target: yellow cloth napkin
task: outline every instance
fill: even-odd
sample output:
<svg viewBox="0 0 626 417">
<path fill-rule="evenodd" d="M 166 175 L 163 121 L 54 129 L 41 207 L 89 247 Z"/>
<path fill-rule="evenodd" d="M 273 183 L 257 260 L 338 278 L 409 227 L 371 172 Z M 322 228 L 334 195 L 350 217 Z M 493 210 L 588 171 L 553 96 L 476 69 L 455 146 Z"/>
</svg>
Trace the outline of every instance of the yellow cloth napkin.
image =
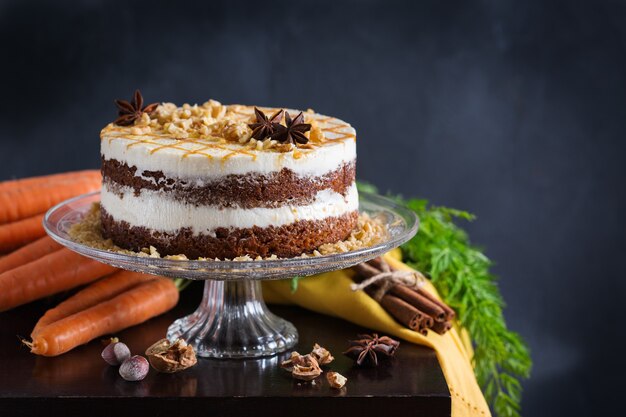
<svg viewBox="0 0 626 417">
<path fill-rule="evenodd" d="M 266 303 L 295 304 L 320 313 L 342 318 L 362 326 L 388 335 L 392 335 L 413 343 L 428 346 L 435 350 L 451 393 L 453 417 L 490 416 L 490 411 L 476 380 L 471 364 L 472 350 L 467 333 L 455 326 L 443 336 L 429 330 L 428 336 L 424 336 L 405 327 L 398 323 L 374 300 L 362 291 L 354 292 L 350 289 L 352 270 L 340 270 L 309 277 L 299 281 L 297 292 L 292 294 L 289 280 L 281 281 L 268 281 L 263 283 L 263 292 Z M 399 249 L 386 254 L 385 259 L 395 268 L 403 270 L 412 270 L 399 260 L 400 254 Z M 425 289 L 437 296 L 438 295 L 431 283 L 427 281 Z"/>
</svg>

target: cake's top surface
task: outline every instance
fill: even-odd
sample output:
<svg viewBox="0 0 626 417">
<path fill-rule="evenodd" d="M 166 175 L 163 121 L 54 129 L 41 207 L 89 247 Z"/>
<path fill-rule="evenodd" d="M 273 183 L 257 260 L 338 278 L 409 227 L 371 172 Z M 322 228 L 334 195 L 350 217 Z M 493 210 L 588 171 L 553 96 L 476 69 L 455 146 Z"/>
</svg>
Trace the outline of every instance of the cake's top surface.
<svg viewBox="0 0 626 417">
<path fill-rule="evenodd" d="M 188 177 L 211 175 L 243 174 L 251 171 L 270 172 L 288 168 L 305 175 L 322 174 L 331 170 L 342 163 L 353 162 L 356 156 L 356 132 L 349 124 L 341 120 L 309 111 L 303 112 L 299 122 L 306 125 L 297 141 L 283 136 L 275 140 L 268 136 L 260 141 L 251 136 L 261 137 L 268 132 L 253 130 L 254 124 L 260 120 L 254 106 L 234 105 L 223 105 L 213 99 L 201 105 L 185 105 L 178 107 L 171 103 L 160 104 L 150 113 L 141 113 L 128 125 L 108 124 L 101 132 L 101 153 L 107 159 L 114 159 L 145 170 L 162 171 L 166 174 Z M 274 130 L 283 130 L 301 112 L 287 109 L 280 116 L 280 126 L 274 125 Z M 269 119 L 282 109 L 260 107 L 260 111 Z"/>
</svg>

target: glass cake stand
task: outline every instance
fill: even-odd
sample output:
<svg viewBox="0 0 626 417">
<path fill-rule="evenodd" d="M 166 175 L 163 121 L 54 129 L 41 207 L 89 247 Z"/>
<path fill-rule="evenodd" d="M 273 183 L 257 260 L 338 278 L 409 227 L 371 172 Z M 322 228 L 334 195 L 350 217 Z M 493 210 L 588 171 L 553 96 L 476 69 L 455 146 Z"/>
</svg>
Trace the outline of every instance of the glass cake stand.
<svg viewBox="0 0 626 417">
<path fill-rule="evenodd" d="M 46 232 L 56 241 L 70 249 L 98 261 L 123 269 L 157 275 L 195 280 L 205 280 L 204 293 L 201 303 L 194 313 L 175 321 L 168 329 L 167 337 L 171 340 L 181 337 L 194 346 L 198 356 L 216 358 L 249 358 L 273 355 L 291 348 L 298 342 L 298 332 L 292 324 L 270 312 L 262 298 L 261 280 L 302 277 L 349 267 L 381 255 L 409 240 L 417 233 L 418 217 L 410 210 L 386 198 L 370 193 L 360 193 L 360 211 L 380 219 L 389 231 L 389 236 L 382 242 L 374 246 L 344 253 L 315 257 L 252 261 L 213 261 L 181 260 L 141 257 L 98 249 L 73 241 L 68 233 L 70 227 L 81 220 L 95 202 L 100 202 L 100 193 L 96 192 L 68 200 L 50 209 L 43 220 Z"/>
</svg>

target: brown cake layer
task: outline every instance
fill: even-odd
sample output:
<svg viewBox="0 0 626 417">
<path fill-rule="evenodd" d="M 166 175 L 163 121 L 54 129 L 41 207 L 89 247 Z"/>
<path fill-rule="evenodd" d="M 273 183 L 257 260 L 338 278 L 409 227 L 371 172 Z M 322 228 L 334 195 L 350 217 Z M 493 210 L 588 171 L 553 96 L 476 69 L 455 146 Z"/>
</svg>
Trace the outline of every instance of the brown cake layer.
<svg viewBox="0 0 626 417">
<path fill-rule="evenodd" d="M 306 252 L 311 252 L 323 244 L 344 240 L 357 225 L 358 215 L 356 211 L 337 217 L 331 217 L 318 221 L 304 220 L 281 226 L 242 228 L 219 228 L 215 230 L 215 236 L 205 235 L 193 235 L 191 228 L 184 228 L 174 234 L 159 232 L 142 227 L 134 227 L 124 221 L 117 221 L 102 208 L 102 221 L 103 237 L 112 239 L 115 244 L 122 248 L 137 251 L 153 245 L 161 255 L 174 255 L 183 254 L 192 260 L 201 257 L 222 259 L 248 255 L 252 257 L 276 255 L 280 257 L 294 257 Z"/>
<path fill-rule="evenodd" d="M 103 180 L 111 192 L 121 193 L 120 186 L 133 187 L 136 196 L 144 189 L 165 191 L 173 199 L 197 205 L 209 205 L 225 207 L 232 207 L 236 206 L 244 208 L 267 207 L 271 208 L 287 204 L 294 205 L 303 205 L 310 204 L 320 190 L 331 189 L 345 196 L 355 180 L 355 162 L 347 163 L 332 172 L 319 177 L 299 177 L 292 171 L 285 168 L 278 172 L 270 174 L 229 175 L 202 186 L 197 186 L 181 179 L 168 178 L 160 171 L 144 171 L 138 174 L 136 166 L 131 167 L 114 159 L 107 160 L 102 159 Z M 154 182 L 138 175 L 153 178 Z"/>
</svg>

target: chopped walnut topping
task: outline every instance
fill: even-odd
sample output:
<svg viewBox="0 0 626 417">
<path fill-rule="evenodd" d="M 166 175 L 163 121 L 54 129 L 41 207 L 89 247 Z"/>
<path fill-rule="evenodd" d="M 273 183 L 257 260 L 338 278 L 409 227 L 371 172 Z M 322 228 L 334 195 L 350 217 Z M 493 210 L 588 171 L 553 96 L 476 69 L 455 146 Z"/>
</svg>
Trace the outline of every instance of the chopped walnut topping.
<svg viewBox="0 0 626 417">
<path fill-rule="evenodd" d="M 152 133 L 168 135 L 178 139 L 195 138 L 203 138 L 245 143 L 250 139 L 251 131 L 246 124 L 236 113 L 238 106 L 230 106 L 234 108 L 230 112 L 228 107 L 214 100 L 209 100 L 200 106 L 185 104 L 179 108 L 174 103 L 161 103 L 152 114 L 143 113 L 130 128 L 132 134 L 139 135 Z"/>
<path fill-rule="evenodd" d="M 317 361 L 321 365 L 326 365 L 332 362 L 334 358 L 328 350 L 316 343 L 315 344 L 311 353 L 311 354 Z"/>
<path fill-rule="evenodd" d="M 142 135 L 147 134 L 151 132 L 151 127 L 149 126 L 134 126 L 132 127 L 131 128 L 131 134 L 136 135 Z"/>
<path fill-rule="evenodd" d="M 305 121 L 311 125 L 311 130 L 304 134 L 308 135 L 310 141 L 314 143 L 320 143 L 325 140 L 325 136 L 322 129 L 319 125 L 318 121 L 312 118 L 309 118 Z"/>
<path fill-rule="evenodd" d="M 260 133 L 253 139 L 253 129 L 249 126 L 254 126 L 256 120 L 248 106 L 234 105 L 224 105 L 214 100 L 210 100 L 200 105 L 184 104 L 180 107 L 168 102 L 159 104 L 155 103 L 150 107 L 151 111 L 141 112 L 129 119 L 127 124 L 111 124 L 104 129 L 126 129 L 131 134 L 136 136 L 147 135 L 185 140 L 202 139 L 210 142 L 223 143 L 237 143 L 254 150 L 262 151 L 269 150 L 283 153 L 301 149 L 313 149 L 323 144 L 327 139 L 319 121 L 313 116 L 314 112 L 310 109 L 303 113 L 303 124 L 306 128 L 292 128 L 297 131 L 304 130 L 300 139 L 297 144 L 276 140 L 278 136 L 271 140 L 267 138 L 260 140 Z M 282 120 L 278 123 L 272 123 L 282 131 L 288 129 L 286 120 Z M 274 112 L 278 109 L 268 109 Z M 304 155 L 299 152 L 298 157 Z"/>
<path fill-rule="evenodd" d="M 344 387 L 347 381 L 347 378 L 336 372 L 330 372 L 326 373 L 326 378 L 328 382 L 331 387 L 336 389 L 340 389 Z"/>
<path fill-rule="evenodd" d="M 227 120 L 221 132 L 221 136 L 227 140 L 233 142 L 245 143 L 249 141 L 251 137 L 251 131 L 248 127 L 246 123 L 239 121 Z"/>
</svg>

